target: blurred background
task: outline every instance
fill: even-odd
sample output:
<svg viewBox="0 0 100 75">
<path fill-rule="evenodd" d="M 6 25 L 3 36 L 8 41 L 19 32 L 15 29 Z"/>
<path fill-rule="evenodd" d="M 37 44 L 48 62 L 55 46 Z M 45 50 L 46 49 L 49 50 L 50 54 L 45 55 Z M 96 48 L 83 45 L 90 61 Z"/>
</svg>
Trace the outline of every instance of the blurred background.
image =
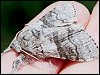
<svg viewBox="0 0 100 75">
<path fill-rule="evenodd" d="M 7 48 L 10 43 L 13 39 L 16 33 L 23 28 L 25 24 L 29 22 L 31 20 L 37 15 L 46 7 L 52 3 L 57 2 L 55 1 L 1 1 L 1 52 Z M 96 3 L 96 1 L 77 1 L 83 4 L 88 8 L 91 13 L 94 6 Z"/>
</svg>

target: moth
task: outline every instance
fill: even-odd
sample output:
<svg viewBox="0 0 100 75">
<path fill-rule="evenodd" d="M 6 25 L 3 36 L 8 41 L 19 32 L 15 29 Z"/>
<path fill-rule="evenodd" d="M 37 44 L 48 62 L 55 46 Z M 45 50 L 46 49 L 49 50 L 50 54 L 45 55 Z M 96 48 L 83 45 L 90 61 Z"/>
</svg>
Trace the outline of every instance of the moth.
<svg viewBox="0 0 100 75">
<path fill-rule="evenodd" d="M 92 38 L 83 28 L 81 23 L 77 23 L 77 13 L 75 8 L 73 2 L 66 2 L 68 3 L 63 3 L 57 6 L 52 10 L 50 11 L 46 14 L 40 19 L 35 23 L 30 25 L 29 22 L 23 29 L 17 33 L 15 37 L 9 46 L 9 48 L 14 48 L 17 52 L 21 52 L 22 51 L 38 59 L 44 59 L 50 57 L 65 59 L 68 59 L 72 61 L 89 61 L 97 59 L 99 55 L 98 48 L 96 45 L 96 44 Z"/>
</svg>

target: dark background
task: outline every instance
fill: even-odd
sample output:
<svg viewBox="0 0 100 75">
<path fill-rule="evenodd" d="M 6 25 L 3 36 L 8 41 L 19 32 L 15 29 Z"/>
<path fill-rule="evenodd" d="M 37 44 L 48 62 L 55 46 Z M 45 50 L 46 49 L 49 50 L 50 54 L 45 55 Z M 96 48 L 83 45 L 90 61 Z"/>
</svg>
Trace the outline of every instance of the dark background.
<svg viewBox="0 0 100 75">
<path fill-rule="evenodd" d="M 23 28 L 25 24 L 29 22 L 31 20 L 37 15 L 46 7 L 52 3 L 56 1 L 1 1 L 1 52 L 8 47 L 8 46 L 14 37 L 17 32 Z M 94 6 L 96 3 L 96 1 L 77 1 L 83 4 L 88 8 L 91 13 Z"/>
</svg>

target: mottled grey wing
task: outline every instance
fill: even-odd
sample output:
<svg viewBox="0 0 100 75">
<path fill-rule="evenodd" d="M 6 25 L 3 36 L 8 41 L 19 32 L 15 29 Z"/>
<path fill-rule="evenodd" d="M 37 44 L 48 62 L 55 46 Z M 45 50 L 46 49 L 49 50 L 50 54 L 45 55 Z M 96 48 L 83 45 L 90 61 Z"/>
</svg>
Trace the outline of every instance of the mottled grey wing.
<svg viewBox="0 0 100 75">
<path fill-rule="evenodd" d="M 69 3 L 64 3 L 57 6 L 51 11 L 44 16 L 43 17 L 42 19 L 41 17 L 41 21 L 45 22 L 43 23 L 45 24 L 49 27 L 58 26 L 64 26 L 61 24 L 68 23 L 73 23 L 77 21 L 77 17 L 75 16 L 77 16 L 76 11 L 74 7 L 73 2 L 67 2 Z"/>
<path fill-rule="evenodd" d="M 44 47 L 43 45 L 43 49 L 42 49 L 41 44 L 42 46 L 41 42 L 40 35 L 42 34 L 41 31 L 42 31 L 46 28 L 48 28 L 61 25 L 62 27 L 62 24 L 67 23 L 74 23 L 72 22 L 76 21 L 76 14 L 75 9 L 72 2 L 67 2 L 69 3 L 64 3 L 55 7 L 52 11 L 49 12 L 45 15 L 38 21 L 31 26 L 32 25 L 29 25 L 23 28 L 15 38 L 10 45 L 10 47 L 11 47 L 15 48 L 19 53 L 21 49 L 22 50 L 23 50 L 28 52 L 34 55 L 44 57 L 44 52 L 42 52 L 48 49 L 43 50 L 44 48 Z M 51 56 L 55 57 L 56 55 L 56 57 L 60 55 L 56 54 L 58 55 L 54 54 L 58 52 L 54 51 L 55 52 L 50 51 L 53 53 L 47 52 L 45 52 L 45 54 Z M 45 39 L 46 42 L 48 39 Z M 45 44 L 46 43 L 45 41 L 44 45 Z M 49 42 L 48 44 L 50 45 Z M 43 39 L 42 41 L 43 43 Z M 51 44 L 52 46 L 52 43 Z"/>
<path fill-rule="evenodd" d="M 82 26 L 80 24 L 76 24 L 76 25 L 73 26 L 73 24 L 70 28 L 69 26 L 68 32 L 69 30 L 69 34 L 65 41 L 63 42 L 62 43 L 66 56 L 67 54 L 67 59 L 74 61 L 88 61 L 96 59 L 99 57 L 99 53 L 98 48 L 96 45 L 96 44 L 90 35 L 87 35 L 89 34 L 85 32 L 84 29 L 83 29 L 78 26 Z"/>
<path fill-rule="evenodd" d="M 74 6 L 72 2 L 67 2 L 69 3 L 64 3 L 55 7 L 53 10 L 49 12 L 40 19 L 33 25 L 29 25 L 25 27 L 19 32 L 11 43 L 9 47 L 15 48 L 17 52 L 24 51 L 25 51 L 30 54 L 38 58 L 54 57 L 58 58 L 67 59 L 74 61 L 88 61 L 94 59 L 96 59 L 98 56 L 98 50 L 94 42 L 90 36 L 82 29 L 80 25 L 77 24 L 77 20 L 76 16 L 77 16 Z"/>
</svg>

